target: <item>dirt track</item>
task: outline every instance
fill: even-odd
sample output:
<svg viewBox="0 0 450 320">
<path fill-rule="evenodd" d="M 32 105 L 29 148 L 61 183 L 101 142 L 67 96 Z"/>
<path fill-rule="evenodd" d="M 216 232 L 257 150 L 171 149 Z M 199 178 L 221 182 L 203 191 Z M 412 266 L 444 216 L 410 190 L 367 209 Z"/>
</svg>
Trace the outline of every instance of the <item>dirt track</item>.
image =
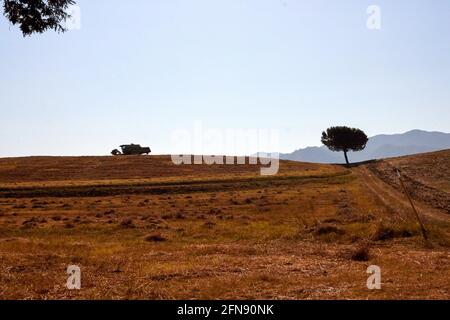
<svg viewBox="0 0 450 320">
<path fill-rule="evenodd" d="M 398 218 L 402 220 L 415 219 L 411 206 L 405 194 L 398 189 L 394 189 L 393 187 L 382 180 L 372 171 L 367 168 L 367 166 L 361 166 L 353 169 L 353 170 L 375 196 L 379 198 L 384 205 L 391 210 L 393 214 L 397 215 Z M 436 209 L 417 201 L 413 201 L 420 214 L 429 220 L 450 221 L 450 217 L 445 211 Z"/>
</svg>

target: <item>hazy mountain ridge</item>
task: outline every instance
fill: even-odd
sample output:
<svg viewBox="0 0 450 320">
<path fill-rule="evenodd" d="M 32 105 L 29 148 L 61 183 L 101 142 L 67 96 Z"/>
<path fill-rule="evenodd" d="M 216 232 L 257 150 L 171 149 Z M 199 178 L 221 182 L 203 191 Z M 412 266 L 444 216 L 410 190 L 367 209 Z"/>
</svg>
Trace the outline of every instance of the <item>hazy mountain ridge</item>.
<svg viewBox="0 0 450 320">
<path fill-rule="evenodd" d="M 372 159 L 386 158 L 409 155 L 420 153 L 436 151 L 450 148 L 450 133 L 436 132 L 432 132 L 420 130 L 413 130 L 405 133 L 388 135 L 383 134 L 370 137 L 366 147 L 363 151 L 349 153 L 349 161 L 354 162 L 364 161 Z M 280 153 L 280 159 L 308 162 L 327 163 L 340 163 L 345 162 L 344 157 L 342 152 L 333 152 L 324 146 L 319 147 L 309 147 L 297 150 L 291 153 Z"/>
</svg>

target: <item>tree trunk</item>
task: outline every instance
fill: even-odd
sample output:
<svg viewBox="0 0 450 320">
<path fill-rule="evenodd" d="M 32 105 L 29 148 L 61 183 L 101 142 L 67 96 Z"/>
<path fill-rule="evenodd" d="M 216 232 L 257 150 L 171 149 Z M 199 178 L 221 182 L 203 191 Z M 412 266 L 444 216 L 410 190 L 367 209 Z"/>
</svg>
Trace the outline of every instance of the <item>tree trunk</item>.
<svg viewBox="0 0 450 320">
<path fill-rule="evenodd" d="M 348 167 L 350 163 L 349 163 L 347 154 L 347 150 L 344 150 L 344 154 L 346 162 L 346 164 Z"/>
</svg>

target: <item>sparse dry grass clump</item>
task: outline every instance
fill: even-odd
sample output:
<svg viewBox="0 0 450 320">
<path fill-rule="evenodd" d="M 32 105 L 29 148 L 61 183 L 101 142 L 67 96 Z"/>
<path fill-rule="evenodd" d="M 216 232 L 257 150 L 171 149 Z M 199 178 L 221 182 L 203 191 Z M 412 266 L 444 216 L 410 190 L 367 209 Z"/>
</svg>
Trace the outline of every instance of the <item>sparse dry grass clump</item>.
<svg viewBox="0 0 450 320">
<path fill-rule="evenodd" d="M 155 234 L 149 234 L 144 237 L 145 240 L 149 242 L 160 242 L 167 241 L 167 238 L 158 233 L 153 233 Z"/>
<path fill-rule="evenodd" d="M 123 228 L 134 228 L 136 227 L 132 219 L 128 218 L 125 218 L 127 219 L 123 219 L 120 223 L 120 226 Z"/>
<path fill-rule="evenodd" d="M 76 226 L 72 223 L 68 222 L 67 221 L 64 225 L 65 228 L 70 229 L 74 228 Z"/>
<path fill-rule="evenodd" d="M 346 232 L 336 226 L 332 225 L 319 225 L 319 227 L 318 225 L 314 231 L 314 234 L 318 236 L 325 235 L 332 233 L 336 234 L 337 235 L 342 235 Z"/>
<path fill-rule="evenodd" d="M 418 227 L 411 224 L 389 223 L 384 222 L 380 222 L 377 227 L 372 237 L 372 240 L 377 241 L 381 241 L 390 240 L 396 238 L 407 238 L 415 236 L 419 234 Z"/>
<path fill-rule="evenodd" d="M 358 245 L 355 250 L 352 251 L 351 254 L 350 258 L 355 261 L 368 261 L 370 258 L 370 249 L 368 244 L 361 244 L 363 245 Z"/>
</svg>

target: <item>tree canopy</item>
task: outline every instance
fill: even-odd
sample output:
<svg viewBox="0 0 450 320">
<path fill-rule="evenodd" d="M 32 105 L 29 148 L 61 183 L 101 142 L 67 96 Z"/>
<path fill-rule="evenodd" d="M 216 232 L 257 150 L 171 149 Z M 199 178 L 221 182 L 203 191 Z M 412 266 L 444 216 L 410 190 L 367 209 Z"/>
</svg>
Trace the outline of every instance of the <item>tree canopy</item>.
<svg viewBox="0 0 450 320">
<path fill-rule="evenodd" d="M 76 4 L 74 0 L 4 0 L 3 7 L 5 17 L 14 25 L 19 25 L 24 37 L 36 33 L 42 33 L 47 30 L 52 29 L 58 32 L 62 32 L 67 31 L 63 23 L 71 16 L 66 12 L 70 5 Z"/>
<path fill-rule="evenodd" d="M 347 153 L 349 150 L 355 151 L 359 151 L 364 149 L 368 141 L 367 135 L 361 130 L 356 128 L 352 128 L 344 126 L 334 126 L 336 127 L 331 127 L 326 130 L 322 134 L 321 142 L 328 147 L 331 151 L 343 151 L 347 165 L 349 164 Z"/>
</svg>

